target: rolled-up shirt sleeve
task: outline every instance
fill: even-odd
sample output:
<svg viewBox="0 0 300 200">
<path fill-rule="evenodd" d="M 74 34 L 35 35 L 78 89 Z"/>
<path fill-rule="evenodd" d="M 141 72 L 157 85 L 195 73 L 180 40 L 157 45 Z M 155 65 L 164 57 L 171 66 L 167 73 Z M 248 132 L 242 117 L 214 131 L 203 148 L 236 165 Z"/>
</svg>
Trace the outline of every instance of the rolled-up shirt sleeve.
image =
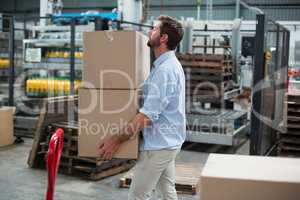
<svg viewBox="0 0 300 200">
<path fill-rule="evenodd" d="M 165 108 L 169 105 L 171 96 L 174 92 L 175 85 L 169 73 L 165 70 L 157 70 L 153 76 L 150 81 L 147 82 L 145 86 L 147 91 L 144 93 L 143 98 L 143 104 L 141 108 L 140 107 L 139 112 L 144 114 L 145 115 L 153 122 L 159 119 L 160 114 L 162 113 Z"/>
</svg>

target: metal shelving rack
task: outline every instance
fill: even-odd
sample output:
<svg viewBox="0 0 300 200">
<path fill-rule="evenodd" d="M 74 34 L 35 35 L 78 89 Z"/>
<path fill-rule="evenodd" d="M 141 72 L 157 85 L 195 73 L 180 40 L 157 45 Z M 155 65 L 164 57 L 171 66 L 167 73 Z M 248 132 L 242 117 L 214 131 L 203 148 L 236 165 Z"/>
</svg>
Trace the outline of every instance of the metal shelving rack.
<svg viewBox="0 0 300 200">
<path fill-rule="evenodd" d="M 118 14 L 114 13 L 98 13 L 94 14 L 70 13 L 67 14 L 54 14 L 50 17 L 42 17 L 34 19 L 37 20 L 46 19 L 49 23 L 53 23 L 45 26 L 34 26 L 30 27 L 31 37 L 24 39 L 23 44 L 24 52 L 23 56 L 24 60 L 23 65 L 23 69 L 27 72 L 37 72 L 40 70 L 45 70 L 47 74 L 47 78 L 56 76 L 60 73 L 69 76 L 70 88 L 70 93 L 65 95 L 75 95 L 75 87 L 74 83 L 75 79 L 81 80 L 81 72 L 83 68 L 82 53 L 83 55 L 83 40 L 82 38 L 83 32 L 86 32 L 105 29 L 106 27 L 107 20 L 116 20 Z M 47 52 L 54 51 L 63 52 L 67 54 L 67 56 L 49 57 L 46 56 Z M 33 51 L 38 56 L 34 56 L 33 60 L 30 60 L 30 55 L 27 50 Z M 77 52 L 81 54 L 81 59 L 76 56 Z"/>
<path fill-rule="evenodd" d="M 22 68 L 24 76 L 22 83 L 22 93 L 16 99 L 17 109 L 17 113 L 15 117 L 15 134 L 19 137 L 32 137 L 33 130 L 35 129 L 39 117 L 40 107 L 45 99 L 46 98 L 59 95 L 75 95 L 75 79 L 81 80 L 81 72 L 83 68 L 83 62 L 81 58 L 76 58 L 76 51 L 83 51 L 82 33 L 88 31 L 94 31 L 96 28 L 95 23 L 92 22 L 85 25 L 77 25 L 76 22 L 77 18 L 72 18 L 70 24 L 64 25 L 59 25 L 53 24 L 45 26 L 34 26 L 26 25 L 27 21 L 38 21 L 42 18 L 29 18 L 25 20 L 25 25 L 27 33 L 27 37 L 23 41 L 23 53 L 21 57 L 23 58 Z M 43 76 L 39 80 L 44 80 L 43 84 L 53 84 L 53 80 L 58 81 L 63 80 L 63 85 L 69 80 L 69 84 L 66 85 L 70 87 L 65 94 L 65 86 L 63 87 L 64 93 L 55 94 L 51 90 L 54 88 L 48 90 L 48 93 L 32 93 L 35 95 L 25 95 L 26 83 L 31 76 L 36 74 Z M 50 58 L 50 56 L 46 57 L 46 53 L 52 51 L 56 50 L 67 53 L 68 56 L 65 56 L 57 58 L 54 56 Z M 68 115 L 70 121 L 74 120 L 75 116 L 71 111 Z M 49 21 L 52 17 L 46 17 Z M 32 53 L 32 55 L 28 55 L 27 52 Z M 61 78 L 53 78 L 57 76 Z M 45 88 L 49 88 L 49 85 Z"/>
<path fill-rule="evenodd" d="M 224 91 L 222 101 L 223 102 L 221 108 L 213 108 L 214 104 L 209 105 L 208 108 L 203 108 L 203 103 L 205 107 L 205 103 L 202 102 L 198 107 L 200 108 L 200 112 L 193 114 L 187 113 L 187 126 L 188 128 L 186 141 L 221 145 L 228 146 L 235 146 L 240 143 L 248 132 L 249 124 L 246 118 L 247 112 L 235 111 L 231 109 L 232 105 L 231 100 L 240 94 L 240 88 L 235 87 L 227 91 Z M 194 29 L 191 33 L 191 38 L 186 40 L 190 42 L 190 51 L 197 54 L 206 55 L 226 55 L 232 57 L 232 47 L 229 40 L 233 35 L 233 30 L 212 30 L 208 29 L 208 25 L 204 25 L 204 29 Z M 216 130 L 216 129 L 221 129 L 227 126 L 231 126 L 232 127 L 235 121 L 244 121 L 240 124 L 233 127 L 235 128 L 224 130 Z M 233 81 L 235 81 L 236 66 L 233 64 L 232 69 Z"/>
<path fill-rule="evenodd" d="M 243 111 L 227 110 L 223 110 L 216 109 L 212 110 L 202 110 L 200 116 L 196 113 L 187 115 L 187 124 L 189 128 L 187 132 L 187 136 L 186 141 L 204 143 L 215 144 L 227 146 L 237 146 L 240 144 L 241 140 L 248 132 L 249 124 L 247 121 L 247 112 Z"/>
<path fill-rule="evenodd" d="M 21 68 L 22 62 L 22 48 L 23 30 L 15 27 L 14 17 L 9 15 L 0 15 L 0 19 L 1 21 L 5 20 L 6 21 L 3 25 L 0 29 L 0 57 L 1 61 L 5 60 L 5 65 L 0 67 L 0 105 L 5 105 L 14 106 L 14 100 L 15 82 L 16 76 L 20 74 L 22 70 Z"/>
<path fill-rule="evenodd" d="M 82 55 L 83 49 L 82 33 L 88 31 L 94 31 L 95 27 L 94 23 L 90 23 L 86 25 L 76 25 L 76 18 L 71 18 L 71 23 L 68 25 L 55 25 L 55 24 L 47 26 L 34 26 L 30 28 L 31 34 L 32 32 L 32 37 L 24 40 L 23 43 L 24 52 L 23 56 L 24 60 L 23 65 L 23 69 L 27 72 L 33 73 L 41 71 L 46 71 L 47 76 L 43 78 L 55 77 L 59 74 L 67 75 L 69 77 L 70 85 L 70 95 L 75 94 L 74 88 L 75 90 L 74 82 L 76 78 L 80 80 L 81 78 L 81 72 L 83 67 L 83 63 L 82 58 L 76 58 L 75 50 Z M 46 56 L 50 51 L 57 51 L 61 53 L 65 53 L 67 56 L 55 57 L 55 56 L 51 58 Z M 30 60 L 30 55 L 28 55 L 28 49 L 33 51 L 37 54 L 39 58 L 37 59 Z M 46 95 L 51 97 L 51 94 Z"/>
<path fill-rule="evenodd" d="M 286 28 L 276 22 L 273 21 L 263 14 L 259 14 L 257 17 L 255 44 L 255 60 L 253 82 L 253 95 L 252 100 L 253 104 L 251 112 L 251 128 L 250 155 L 271 155 L 276 146 L 277 140 L 277 133 L 280 132 L 284 123 L 284 105 L 285 93 L 287 88 L 288 76 L 289 45 L 290 33 Z"/>
</svg>

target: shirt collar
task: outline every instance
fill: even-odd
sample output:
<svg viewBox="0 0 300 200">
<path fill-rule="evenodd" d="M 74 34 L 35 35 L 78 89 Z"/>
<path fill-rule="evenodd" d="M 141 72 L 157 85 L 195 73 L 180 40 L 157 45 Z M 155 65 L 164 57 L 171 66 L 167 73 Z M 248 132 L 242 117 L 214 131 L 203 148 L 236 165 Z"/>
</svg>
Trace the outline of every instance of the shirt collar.
<svg viewBox="0 0 300 200">
<path fill-rule="evenodd" d="M 153 64 L 155 68 L 156 67 L 158 66 L 168 59 L 175 56 L 175 52 L 170 50 L 171 51 L 168 51 L 162 54 L 155 60 Z"/>
</svg>

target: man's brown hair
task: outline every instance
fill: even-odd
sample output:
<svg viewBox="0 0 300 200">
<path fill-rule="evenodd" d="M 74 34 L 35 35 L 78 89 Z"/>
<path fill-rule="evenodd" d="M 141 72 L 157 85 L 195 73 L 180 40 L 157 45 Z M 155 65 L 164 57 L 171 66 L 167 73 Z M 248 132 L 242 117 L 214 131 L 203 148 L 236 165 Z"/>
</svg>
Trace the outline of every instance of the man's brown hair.
<svg viewBox="0 0 300 200">
<path fill-rule="evenodd" d="M 167 46 L 169 50 L 174 50 L 178 45 L 182 39 L 184 33 L 183 30 L 181 23 L 180 23 L 172 17 L 162 15 L 157 18 L 161 23 L 160 27 L 160 31 L 161 37 L 163 34 L 167 34 L 168 35 L 168 39 Z"/>
</svg>

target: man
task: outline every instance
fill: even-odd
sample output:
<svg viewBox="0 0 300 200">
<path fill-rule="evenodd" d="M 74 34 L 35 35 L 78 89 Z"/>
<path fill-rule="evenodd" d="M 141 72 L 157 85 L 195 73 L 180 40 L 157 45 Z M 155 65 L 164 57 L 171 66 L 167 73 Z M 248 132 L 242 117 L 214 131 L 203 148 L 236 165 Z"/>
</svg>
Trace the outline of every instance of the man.
<svg viewBox="0 0 300 200">
<path fill-rule="evenodd" d="M 143 89 L 144 102 L 138 113 L 121 134 L 106 138 L 100 147 L 100 155 L 105 159 L 111 159 L 113 155 L 118 149 L 121 143 L 127 140 L 131 137 L 137 134 L 143 129 L 143 138 L 141 146 L 139 159 L 137 163 L 135 173 L 131 185 L 129 195 L 129 200 L 147 200 L 151 198 L 152 191 L 158 186 L 165 200 L 177 200 L 177 196 L 175 188 L 175 159 L 180 150 L 185 138 L 185 79 L 183 70 L 181 65 L 177 59 L 174 51 L 183 37 L 183 30 L 181 24 L 172 18 L 167 16 L 161 16 L 157 18 L 159 22 L 149 33 L 149 38 L 148 45 L 154 52 L 156 59 L 154 63 L 154 67 L 144 84 Z"/>
</svg>

